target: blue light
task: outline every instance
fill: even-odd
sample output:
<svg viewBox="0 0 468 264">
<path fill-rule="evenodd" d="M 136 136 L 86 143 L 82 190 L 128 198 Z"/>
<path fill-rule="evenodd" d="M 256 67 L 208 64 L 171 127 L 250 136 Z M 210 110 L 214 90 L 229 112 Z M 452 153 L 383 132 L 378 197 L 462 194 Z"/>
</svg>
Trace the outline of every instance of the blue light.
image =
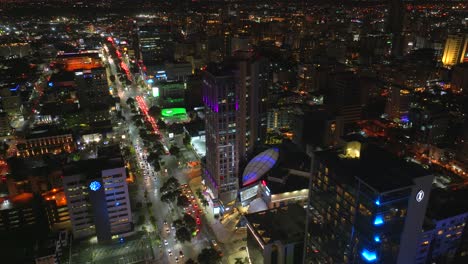
<svg viewBox="0 0 468 264">
<path fill-rule="evenodd" d="M 243 182 L 247 182 L 247 181 L 256 177 L 257 175 L 257 173 L 253 172 L 251 173 L 247 173 L 249 174 L 244 175 L 243 180 Z"/>
<path fill-rule="evenodd" d="M 378 198 L 375 202 L 376 205 L 380 206 L 380 200 Z"/>
<path fill-rule="evenodd" d="M 8 89 L 11 91 L 17 91 L 18 90 L 20 85 L 18 84 L 16 87 Z"/>
<path fill-rule="evenodd" d="M 148 79 L 147 82 L 149 84 L 153 84 L 154 82 L 154 80 L 152 79 Z"/>
<path fill-rule="evenodd" d="M 90 183 L 89 187 L 92 191 L 96 191 L 100 189 L 101 188 L 101 184 L 97 181 L 94 181 Z"/>
<path fill-rule="evenodd" d="M 380 243 L 381 242 L 380 237 L 379 235 L 375 235 L 374 237 L 374 241 L 377 243 Z"/>
<path fill-rule="evenodd" d="M 361 252 L 362 257 L 368 262 L 375 262 L 377 259 L 377 254 L 374 252 L 370 251 L 366 249 L 362 249 L 364 250 Z"/>
<path fill-rule="evenodd" d="M 119 206 L 120 204 L 121 203 L 117 202 L 116 201 L 115 206 Z"/>
<path fill-rule="evenodd" d="M 49 82 L 48 85 L 49 87 L 53 87 L 54 83 L 53 85 L 53 82 Z"/>
<path fill-rule="evenodd" d="M 382 216 L 381 215 L 377 215 L 379 216 L 376 216 L 374 220 L 374 224 L 375 226 L 379 226 L 384 224 L 384 220 Z"/>
<path fill-rule="evenodd" d="M 120 237 L 119 241 L 120 243 L 124 243 L 124 238 L 122 237 Z"/>
</svg>

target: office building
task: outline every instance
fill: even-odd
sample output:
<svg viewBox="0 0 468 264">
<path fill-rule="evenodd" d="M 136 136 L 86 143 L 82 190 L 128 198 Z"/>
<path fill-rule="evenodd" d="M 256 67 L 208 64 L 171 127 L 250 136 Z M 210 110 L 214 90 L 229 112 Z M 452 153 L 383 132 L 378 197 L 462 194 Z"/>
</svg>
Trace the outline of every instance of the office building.
<svg viewBox="0 0 468 264">
<path fill-rule="evenodd" d="M 238 135 L 241 146 L 239 146 L 239 155 L 240 159 L 245 159 L 246 155 L 251 153 L 256 142 L 261 142 L 266 138 L 267 122 L 267 113 L 266 108 L 267 100 L 268 78 L 268 69 L 267 60 L 263 58 L 257 58 L 253 52 L 243 52 L 239 51 L 235 53 L 236 62 L 238 66 L 238 72 L 236 78 L 239 88 L 240 95 L 239 108 L 240 115 L 245 117 L 245 121 L 241 122 L 238 126 L 246 126 L 241 128 L 245 133 Z"/>
<path fill-rule="evenodd" d="M 305 246 L 305 263 L 380 263 L 403 264 L 414 263 L 419 244 L 419 240 L 432 185 L 433 176 L 417 164 L 404 161 L 390 153 L 376 146 L 355 141 L 350 141 L 343 148 L 312 153 L 313 159 L 307 214 Z"/>
<path fill-rule="evenodd" d="M 362 115 L 362 106 L 364 102 L 365 93 L 359 84 L 359 79 L 355 73 L 351 72 L 338 72 L 331 74 L 330 81 L 328 84 L 328 90 L 325 99 L 325 104 L 330 105 L 332 111 L 338 116 L 342 116 L 343 128 L 344 134 L 348 131 L 352 124 L 360 120 Z"/>
<path fill-rule="evenodd" d="M 301 263 L 303 255 L 303 238 L 305 223 L 305 212 L 303 208 L 295 203 L 290 205 L 245 215 L 244 217 L 247 224 L 247 248 L 249 257 L 251 263 L 262 264 L 268 264 L 272 263 L 283 264 L 292 264 Z"/>
<path fill-rule="evenodd" d="M 267 114 L 267 131 L 271 131 L 278 130 L 285 128 L 287 129 L 291 126 L 293 118 L 293 109 L 291 108 L 284 107 L 282 108 L 274 108 L 268 109 Z"/>
<path fill-rule="evenodd" d="M 452 77 L 451 82 L 451 90 L 456 93 L 463 94 L 468 94 L 468 63 L 463 63 L 453 67 Z"/>
<path fill-rule="evenodd" d="M 408 123 L 408 112 L 410 109 L 411 94 L 409 90 L 396 86 L 391 86 L 389 89 L 389 95 L 387 99 L 386 106 L 386 110 L 385 108 L 386 113 L 391 120 L 396 120 Z"/>
<path fill-rule="evenodd" d="M 139 27 L 138 35 L 139 41 L 139 51 L 141 52 L 142 58 L 145 64 L 150 64 L 167 60 L 173 60 L 174 54 L 174 47 L 172 35 L 171 31 L 170 26 L 164 25 L 154 25 L 148 24 Z"/>
<path fill-rule="evenodd" d="M 64 176 L 63 181 L 66 198 L 68 202 L 68 209 L 71 221 L 74 238 L 84 238 L 96 235 L 99 242 L 110 241 L 113 235 L 124 235 L 132 231 L 133 226 L 126 177 L 126 170 L 123 159 L 120 156 L 115 158 L 102 158 L 85 160 L 70 164 L 64 168 Z"/>
<path fill-rule="evenodd" d="M 204 167 L 203 178 L 214 204 L 219 204 L 218 200 L 225 205 L 236 199 L 239 185 L 238 181 L 239 165 L 239 146 L 246 144 L 241 141 L 239 135 L 245 135 L 245 127 L 239 124 L 245 124 L 245 118 L 240 115 L 239 106 L 241 98 L 240 87 L 236 79 L 237 70 L 235 65 L 222 64 L 224 65 L 209 65 L 208 69 L 204 72 L 203 87 L 203 100 L 205 108 L 206 153 L 206 162 Z"/>
<path fill-rule="evenodd" d="M 403 25 L 405 14 L 405 7 L 402 0 L 389 0 L 390 4 L 389 9 L 387 20 L 387 32 L 391 34 L 392 38 L 392 44 L 391 55 L 397 57 L 402 56 L 403 48 Z"/>
<path fill-rule="evenodd" d="M 449 35 L 447 38 L 444 49 L 442 58 L 442 62 L 444 66 L 448 66 L 450 67 L 463 62 L 468 62 L 468 34 L 458 34 L 456 35 Z"/>
<path fill-rule="evenodd" d="M 343 120 L 341 116 L 336 116 L 323 108 L 319 108 L 315 109 L 305 109 L 299 113 L 292 115 L 292 125 L 293 137 L 292 142 L 306 150 L 308 146 L 315 148 L 326 148 L 336 146 L 339 141 L 339 137 L 343 135 Z"/>
</svg>

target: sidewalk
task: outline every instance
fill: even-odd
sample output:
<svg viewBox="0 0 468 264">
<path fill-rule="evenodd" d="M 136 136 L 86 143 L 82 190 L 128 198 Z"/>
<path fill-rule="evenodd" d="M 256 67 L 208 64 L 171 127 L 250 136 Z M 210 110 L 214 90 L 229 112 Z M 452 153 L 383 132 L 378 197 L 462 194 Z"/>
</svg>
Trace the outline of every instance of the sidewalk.
<svg viewBox="0 0 468 264">
<path fill-rule="evenodd" d="M 233 231 L 224 226 L 220 221 L 214 218 L 213 209 L 209 204 L 204 210 L 205 214 L 204 215 L 204 220 L 208 222 L 208 225 L 216 236 L 216 240 L 224 244 L 232 242 L 233 236 Z M 204 208 L 199 199 L 196 194 L 196 189 L 202 189 L 201 176 L 199 176 L 190 180 L 188 184 L 190 188 L 195 195 L 200 208 Z"/>
</svg>

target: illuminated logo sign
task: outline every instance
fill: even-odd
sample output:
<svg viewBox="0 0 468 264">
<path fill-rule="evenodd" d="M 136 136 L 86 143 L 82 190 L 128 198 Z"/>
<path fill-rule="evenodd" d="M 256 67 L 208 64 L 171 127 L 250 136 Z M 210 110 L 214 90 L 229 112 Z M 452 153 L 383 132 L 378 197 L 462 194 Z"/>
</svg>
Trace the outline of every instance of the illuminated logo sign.
<svg viewBox="0 0 468 264">
<path fill-rule="evenodd" d="M 417 193 L 416 197 L 416 201 L 418 202 L 421 202 L 423 200 L 424 196 L 424 192 L 425 191 L 421 190 Z"/>
<path fill-rule="evenodd" d="M 101 184 L 97 181 L 94 181 L 90 183 L 89 187 L 92 191 L 96 191 L 100 189 L 101 188 Z"/>
</svg>

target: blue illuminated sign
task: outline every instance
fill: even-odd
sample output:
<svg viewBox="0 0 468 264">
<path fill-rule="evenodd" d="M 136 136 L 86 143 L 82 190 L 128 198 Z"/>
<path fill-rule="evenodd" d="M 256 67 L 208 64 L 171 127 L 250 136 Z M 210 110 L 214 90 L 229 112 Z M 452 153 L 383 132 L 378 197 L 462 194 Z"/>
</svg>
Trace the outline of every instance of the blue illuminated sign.
<svg viewBox="0 0 468 264">
<path fill-rule="evenodd" d="M 362 253 L 361 251 L 361 256 L 368 262 L 375 262 L 377 259 L 377 254 L 374 252 L 370 251 L 366 249 L 363 249 Z"/>
<path fill-rule="evenodd" d="M 379 206 L 380 206 L 380 201 L 378 198 L 375 202 L 376 205 Z"/>
<path fill-rule="evenodd" d="M 154 80 L 152 79 L 148 79 L 147 82 L 149 84 L 153 84 L 154 82 Z"/>
<path fill-rule="evenodd" d="M 94 181 L 90 183 L 89 187 L 92 191 L 96 191 L 100 189 L 101 188 L 101 184 L 97 181 Z"/>
<path fill-rule="evenodd" d="M 380 215 L 379 215 L 375 217 L 374 221 L 374 225 L 376 226 L 380 226 L 380 225 L 384 224 L 384 220 L 382 216 Z"/>
<path fill-rule="evenodd" d="M 53 87 L 54 83 L 53 85 L 53 82 L 49 82 L 48 85 L 49 87 Z"/>
<path fill-rule="evenodd" d="M 375 235 L 374 238 L 374 240 L 376 243 L 380 243 L 381 240 L 379 235 Z"/>
</svg>

